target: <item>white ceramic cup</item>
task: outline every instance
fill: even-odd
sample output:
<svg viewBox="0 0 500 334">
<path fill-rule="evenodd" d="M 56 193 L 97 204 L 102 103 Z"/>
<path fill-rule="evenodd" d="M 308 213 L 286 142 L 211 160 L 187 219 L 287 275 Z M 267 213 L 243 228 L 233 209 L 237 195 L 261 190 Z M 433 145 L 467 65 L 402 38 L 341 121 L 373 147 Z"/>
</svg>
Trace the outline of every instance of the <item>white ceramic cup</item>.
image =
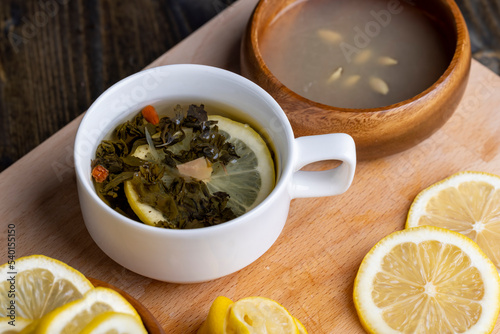
<svg viewBox="0 0 500 334">
<path fill-rule="evenodd" d="M 180 283 L 192 283 L 215 279 L 235 272 L 252 263 L 269 249 L 281 233 L 287 218 L 290 202 L 293 198 L 337 195 L 346 191 L 352 182 L 356 164 L 355 144 L 351 137 L 345 134 L 332 134 L 295 138 L 285 113 L 270 95 L 257 85 L 245 78 L 232 72 L 209 66 L 185 64 L 158 67 L 143 71 L 122 80 L 103 93 L 92 105 L 86 113 L 80 125 L 76 136 L 74 152 L 78 191 L 82 213 L 87 229 L 96 243 L 108 256 L 121 265 L 139 274 L 159 280 Z M 161 101 L 190 100 L 202 101 L 216 101 L 235 108 L 249 115 L 273 143 L 276 152 L 277 178 L 276 186 L 268 197 L 256 207 L 240 217 L 220 225 L 190 230 L 170 230 L 146 225 L 123 216 L 106 205 L 97 195 L 91 180 L 91 161 L 101 140 L 119 124 L 136 113 L 146 105 Z M 312 162 L 331 159 L 343 161 L 337 168 L 325 171 L 298 171 L 304 166 Z"/>
</svg>

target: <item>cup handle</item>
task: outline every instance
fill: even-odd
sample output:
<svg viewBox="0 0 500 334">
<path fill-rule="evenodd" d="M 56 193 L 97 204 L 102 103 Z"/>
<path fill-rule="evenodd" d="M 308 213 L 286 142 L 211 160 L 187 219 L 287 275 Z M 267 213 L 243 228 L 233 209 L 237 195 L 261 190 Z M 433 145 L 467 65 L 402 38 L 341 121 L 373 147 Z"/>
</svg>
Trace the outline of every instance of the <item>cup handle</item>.
<svg viewBox="0 0 500 334">
<path fill-rule="evenodd" d="M 349 188 L 353 180 L 356 164 L 356 158 L 355 143 L 351 136 L 343 133 L 336 133 L 334 134 L 329 134 L 299 137 L 294 140 L 296 156 L 294 167 L 295 172 L 292 179 L 291 186 L 291 198 L 318 197 L 336 195 L 342 194 Z M 329 170 L 321 171 L 299 171 L 302 167 L 310 163 L 325 160 L 338 160 L 342 162 L 338 167 Z"/>
</svg>

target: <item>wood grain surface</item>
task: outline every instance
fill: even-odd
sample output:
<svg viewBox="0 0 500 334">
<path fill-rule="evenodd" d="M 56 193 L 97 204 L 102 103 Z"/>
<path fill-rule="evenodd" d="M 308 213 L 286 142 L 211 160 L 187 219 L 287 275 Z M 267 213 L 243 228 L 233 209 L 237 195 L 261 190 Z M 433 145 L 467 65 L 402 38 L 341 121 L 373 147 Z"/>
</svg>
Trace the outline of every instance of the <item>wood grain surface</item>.
<svg viewBox="0 0 500 334">
<path fill-rule="evenodd" d="M 301 320 L 310 333 L 364 333 L 356 314 L 352 300 L 353 281 L 362 258 L 375 243 L 391 232 L 402 229 L 410 203 L 419 191 L 453 173 L 464 170 L 477 170 L 500 174 L 500 139 L 497 132 L 500 127 L 500 78 L 477 61 L 473 61 L 469 84 L 457 112 L 438 132 L 420 144 L 400 154 L 359 164 L 352 187 L 342 196 L 322 198 L 298 199 L 292 201 L 288 221 L 281 235 L 269 251 L 254 263 L 234 274 L 211 282 L 187 285 L 170 284 L 142 277 L 114 263 L 95 245 L 85 228 L 78 202 L 72 156 L 74 136 L 81 118 L 75 120 L 0 174 L 0 214 L 5 230 L 0 234 L 1 262 L 7 261 L 6 224 L 14 224 L 16 232 L 16 257 L 34 254 L 42 254 L 62 260 L 88 276 L 110 283 L 139 300 L 157 319 L 167 333 L 194 334 L 205 318 L 211 303 L 220 294 L 235 300 L 252 295 L 265 296 L 279 301 Z M 192 62 L 236 69 L 238 56 L 236 46 L 256 0 L 241 0 L 154 62 L 152 66 L 183 62 Z M 331 163 L 325 162 L 309 168 L 324 169 Z M 493 333 L 500 333 L 498 322 Z"/>
<path fill-rule="evenodd" d="M 129 1 L 95 0 L 0 0 L 0 27 L 2 32 L 0 42 L 0 172 L 85 111 L 104 90 L 121 79 L 140 70 L 178 43 L 204 23 L 223 10 L 236 0 L 145 0 Z"/>
<path fill-rule="evenodd" d="M 2 0 L 0 4 L 0 123 L 0 172 L 6 168 L 78 116 L 109 86 L 126 76 L 138 71 L 182 40 L 200 26 L 237 0 L 146 0 L 124 1 L 102 0 Z M 498 0 L 456 0 L 470 28 L 473 56 L 498 74 L 500 70 L 500 8 Z"/>
</svg>

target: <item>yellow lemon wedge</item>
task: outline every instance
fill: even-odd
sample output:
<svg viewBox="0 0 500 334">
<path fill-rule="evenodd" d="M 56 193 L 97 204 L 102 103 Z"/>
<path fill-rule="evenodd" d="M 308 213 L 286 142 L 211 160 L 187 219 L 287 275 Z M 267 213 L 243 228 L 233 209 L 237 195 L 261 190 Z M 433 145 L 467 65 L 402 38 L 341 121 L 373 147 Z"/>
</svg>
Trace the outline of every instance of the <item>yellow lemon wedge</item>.
<svg viewBox="0 0 500 334">
<path fill-rule="evenodd" d="M 137 312 L 129 302 L 117 292 L 111 289 L 102 287 L 98 287 L 88 291 L 81 299 L 69 303 L 56 309 L 41 319 L 36 331 L 37 334 L 62 334 L 79 333 L 99 315 L 110 311 L 128 314 L 135 318 L 138 322 L 142 322 Z"/>
<path fill-rule="evenodd" d="M 148 334 L 140 319 L 129 314 L 114 312 L 106 312 L 96 316 L 92 321 L 79 332 L 79 334 Z"/>
<path fill-rule="evenodd" d="M 218 296 L 211 305 L 207 318 L 198 331 L 197 334 L 225 334 L 225 323 L 229 308 L 233 303 L 232 299 L 222 296 Z"/>
<path fill-rule="evenodd" d="M 11 303 L 15 294 L 15 307 L 16 317 L 33 320 L 38 319 L 58 307 L 75 300 L 82 298 L 85 293 L 94 287 L 84 275 L 66 264 L 57 260 L 41 255 L 32 255 L 17 259 L 14 265 L 7 263 L 0 267 L 0 277 L 4 278 L 0 284 L 0 317 L 7 317 Z M 13 270 L 17 274 L 12 274 Z"/>
<path fill-rule="evenodd" d="M 211 193 L 221 191 L 229 194 L 228 206 L 232 209 L 236 216 L 242 215 L 263 201 L 271 192 L 275 184 L 275 168 L 271 153 L 265 141 L 251 126 L 217 115 L 209 115 L 207 120 L 216 121 L 220 132 L 225 136 L 227 141 L 233 144 L 236 152 L 240 158 L 223 166 L 219 163 L 209 166 L 205 165 L 203 170 L 192 171 L 194 167 L 204 164 L 185 163 L 178 173 L 188 171 L 190 175 L 203 175 L 202 179 L 206 184 Z M 141 202 L 140 197 L 130 181 L 125 181 L 124 190 L 129 204 L 140 220 L 146 224 L 154 226 L 160 222 L 167 221 L 162 212 L 147 204 Z M 146 160 L 155 160 L 148 145 L 141 145 L 134 151 L 133 156 Z M 187 131 L 184 140 L 170 147 L 169 150 L 176 153 L 189 147 L 189 143 L 192 138 L 192 131 Z M 166 173 L 163 181 L 167 184 L 173 179 L 170 173 Z M 158 152 L 160 161 L 164 153 Z M 207 170 L 211 172 L 208 178 Z"/>
<path fill-rule="evenodd" d="M 248 297 L 239 300 L 230 306 L 226 324 L 226 333 L 251 334 L 300 334 L 298 327 L 294 318 L 282 305 L 270 299 L 262 297 Z"/>
<path fill-rule="evenodd" d="M 215 299 L 210 308 L 207 318 L 197 332 L 197 334 L 242 334 L 246 333 L 255 334 L 274 334 L 287 333 L 308 334 L 302 323 L 296 318 L 292 316 L 284 307 L 275 301 L 262 297 L 250 297 L 239 300 L 235 302 L 225 296 L 220 296 Z"/>
<path fill-rule="evenodd" d="M 474 240 L 500 271 L 500 176 L 479 172 L 466 171 L 455 174 L 425 189 L 418 194 L 411 205 L 407 218 L 406 227 L 429 225 L 445 228 L 458 232 Z"/>
<path fill-rule="evenodd" d="M 367 254 L 360 265 L 354 284 L 354 303 L 362 325 L 370 333 L 419 333 L 423 334 L 440 333 L 490 333 L 494 328 L 500 309 L 500 279 L 494 265 L 472 240 L 456 232 L 431 226 L 422 226 L 394 232 L 377 243 Z"/>
</svg>

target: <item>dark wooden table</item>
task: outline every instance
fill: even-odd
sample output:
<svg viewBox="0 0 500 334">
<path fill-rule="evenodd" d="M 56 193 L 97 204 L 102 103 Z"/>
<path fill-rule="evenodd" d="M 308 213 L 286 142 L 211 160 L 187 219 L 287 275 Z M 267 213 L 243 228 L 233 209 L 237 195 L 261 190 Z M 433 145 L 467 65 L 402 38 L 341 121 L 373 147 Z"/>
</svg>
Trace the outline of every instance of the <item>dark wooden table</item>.
<svg viewBox="0 0 500 334">
<path fill-rule="evenodd" d="M 204 23 L 237 0 L 137 0 L 133 1 L 105 0 L 0 0 L 0 171 L 5 169 L 87 109 L 94 100 L 107 88 L 121 79 L 140 70 L 159 56 L 167 51 Z M 468 23 L 472 41 L 474 57 L 494 71 L 500 74 L 500 0 L 457 0 Z"/>
</svg>

